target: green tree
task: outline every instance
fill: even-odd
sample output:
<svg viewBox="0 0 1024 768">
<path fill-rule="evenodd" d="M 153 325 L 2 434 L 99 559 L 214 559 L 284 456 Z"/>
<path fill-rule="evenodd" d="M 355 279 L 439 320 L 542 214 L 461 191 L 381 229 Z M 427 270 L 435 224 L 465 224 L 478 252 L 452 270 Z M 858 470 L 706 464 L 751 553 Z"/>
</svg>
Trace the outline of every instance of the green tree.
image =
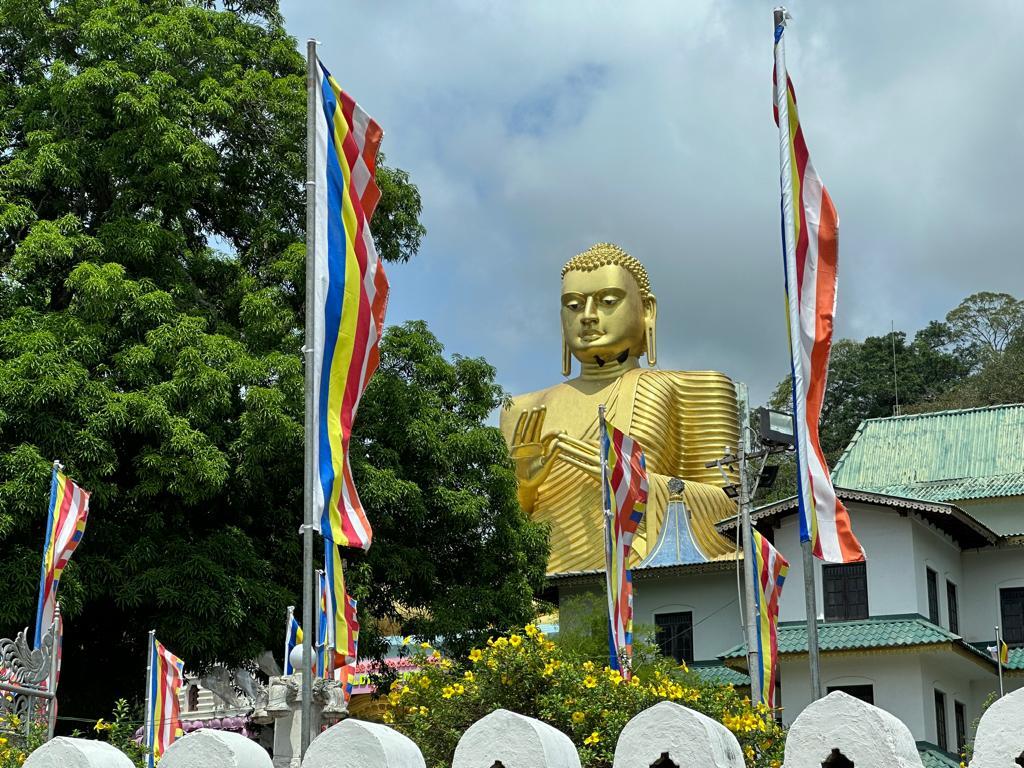
<svg viewBox="0 0 1024 768">
<path fill-rule="evenodd" d="M 977 362 L 984 362 L 990 355 L 1002 353 L 1014 336 L 1024 331 L 1024 302 L 1007 293 L 979 292 L 968 297 L 946 315 L 946 320 L 950 333 L 950 340 L 958 347 L 971 353 Z"/>
<path fill-rule="evenodd" d="M 10 633 L 33 618 L 50 462 L 56 457 L 93 496 L 86 537 L 61 582 L 61 598 L 67 619 L 61 713 L 97 718 L 119 698 L 141 694 L 146 630 L 151 628 L 194 669 L 214 661 L 236 663 L 280 644 L 284 606 L 298 598 L 302 477 L 303 216 L 305 65 L 272 0 L 242 0 L 220 4 L 198 0 L 0 0 L 0 515 L 2 548 L 0 631 Z M 354 565 L 353 588 L 369 610 L 434 616 L 426 631 L 519 621 L 529 605 L 543 536 L 508 508 L 511 480 L 495 433 L 479 424 L 499 396 L 487 364 L 477 360 L 445 362 L 437 342 L 420 327 L 393 330 L 381 348 L 385 363 L 367 394 L 352 445 L 363 497 L 377 524 L 376 548 Z M 384 194 L 373 221 L 382 256 L 396 262 L 413 256 L 422 237 L 419 194 L 403 172 L 380 166 L 377 177 Z M 465 591 L 446 591 L 447 607 L 430 591 L 460 572 L 457 560 L 484 541 L 493 567 L 473 560 Z M 404 395 L 407 434 L 398 435 L 388 397 Z M 430 558 L 412 558 L 408 544 L 415 533 Z M 389 535 L 407 560 L 389 559 Z"/>
</svg>

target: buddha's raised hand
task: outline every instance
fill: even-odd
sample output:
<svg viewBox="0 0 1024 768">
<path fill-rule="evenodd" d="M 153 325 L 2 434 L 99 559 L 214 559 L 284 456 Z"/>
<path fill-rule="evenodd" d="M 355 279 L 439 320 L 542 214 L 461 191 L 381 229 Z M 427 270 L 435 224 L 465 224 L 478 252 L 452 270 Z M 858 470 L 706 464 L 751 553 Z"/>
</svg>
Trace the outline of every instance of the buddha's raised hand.
<svg viewBox="0 0 1024 768">
<path fill-rule="evenodd" d="M 542 438 L 546 407 L 541 406 L 520 412 L 515 426 L 511 442 L 510 454 L 515 463 L 516 473 L 521 489 L 532 490 L 541 484 L 550 472 L 553 465 L 552 460 L 559 451 L 556 441 L 558 436 L 553 433 Z"/>
</svg>

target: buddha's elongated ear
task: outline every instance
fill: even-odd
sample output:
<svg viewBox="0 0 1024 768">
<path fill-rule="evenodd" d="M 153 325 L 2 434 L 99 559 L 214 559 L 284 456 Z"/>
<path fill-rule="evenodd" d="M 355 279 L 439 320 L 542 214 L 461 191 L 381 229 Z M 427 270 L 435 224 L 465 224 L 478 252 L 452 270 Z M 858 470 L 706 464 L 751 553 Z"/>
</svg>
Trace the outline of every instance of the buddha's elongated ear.
<svg viewBox="0 0 1024 768">
<path fill-rule="evenodd" d="M 564 330 L 563 328 L 562 335 L 562 375 L 567 378 L 571 373 L 571 364 L 572 358 L 570 349 L 565 339 Z"/>
<path fill-rule="evenodd" d="M 646 354 L 649 366 L 654 367 L 657 361 L 656 332 L 657 303 L 654 295 L 649 295 L 645 298 L 644 303 Z"/>
</svg>

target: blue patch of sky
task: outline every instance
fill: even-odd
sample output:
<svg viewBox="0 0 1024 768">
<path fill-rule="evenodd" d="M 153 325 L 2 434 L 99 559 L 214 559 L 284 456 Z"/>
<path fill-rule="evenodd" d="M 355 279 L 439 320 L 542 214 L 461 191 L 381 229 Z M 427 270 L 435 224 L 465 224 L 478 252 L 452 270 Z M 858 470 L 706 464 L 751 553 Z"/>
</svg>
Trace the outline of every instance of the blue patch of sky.
<svg viewBox="0 0 1024 768">
<path fill-rule="evenodd" d="M 562 130 L 574 127 L 582 121 L 593 98 L 608 82 L 608 66 L 596 63 L 584 63 L 558 79 L 551 81 L 537 89 L 528 97 L 515 104 L 506 118 L 506 128 L 512 135 L 525 135 L 539 138 L 556 130 Z"/>
</svg>

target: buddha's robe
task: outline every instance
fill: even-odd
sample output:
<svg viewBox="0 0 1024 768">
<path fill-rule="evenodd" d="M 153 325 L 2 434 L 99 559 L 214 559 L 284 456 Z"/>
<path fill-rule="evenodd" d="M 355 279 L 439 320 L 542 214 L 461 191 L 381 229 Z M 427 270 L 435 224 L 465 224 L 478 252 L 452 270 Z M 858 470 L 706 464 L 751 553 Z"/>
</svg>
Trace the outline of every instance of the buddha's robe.
<svg viewBox="0 0 1024 768">
<path fill-rule="evenodd" d="M 733 382 L 723 374 L 710 371 L 683 372 L 635 369 L 626 372 L 611 386 L 605 400 L 607 421 L 637 440 L 645 452 L 650 487 L 646 513 L 634 539 L 632 565 L 640 561 L 656 543 L 668 502 L 667 480 L 675 476 L 685 480 L 685 499 L 696 541 L 710 559 L 730 556 L 736 545 L 719 535 L 713 524 L 736 513 L 736 504 L 721 490 L 725 482 L 717 467 L 707 468 L 704 463 L 721 458 L 727 445 L 733 451 L 739 439 L 737 401 Z M 604 568 L 604 524 L 599 481 L 581 470 L 555 458 L 556 464 L 538 490 L 530 520 L 549 524 L 551 532 L 548 574 Z M 597 412 L 582 434 L 571 435 L 596 446 L 598 442 Z M 519 410 L 534 405 L 540 392 L 517 399 L 513 407 Z"/>
</svg>

